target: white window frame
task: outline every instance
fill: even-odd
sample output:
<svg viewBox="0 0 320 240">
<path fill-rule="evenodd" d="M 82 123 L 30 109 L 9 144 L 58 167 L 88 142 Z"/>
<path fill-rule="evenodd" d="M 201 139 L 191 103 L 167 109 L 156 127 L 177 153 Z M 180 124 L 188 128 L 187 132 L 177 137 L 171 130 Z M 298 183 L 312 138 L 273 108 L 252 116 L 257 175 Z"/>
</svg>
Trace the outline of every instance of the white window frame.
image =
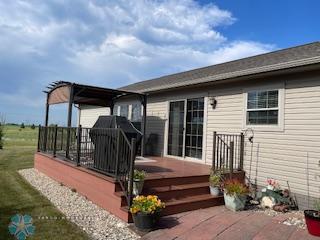
<svg viewBox="0 0 320 240">
<path fill-rule="evenodd" d="M 246 88 L 243 93 L 244 97 L 244 103 L 243 101 L 244 106 L 243 117 L 243 129 L 247 129 L 250 128 L 254 130 L 263 131 L 283 131 L 284 129 L 284 106 L 285 90 L 284 85 L 282 82 L 281 84 L 277 84 L 265 86 Z M 278 107 L 274 108 L 260 108 L 257 110 L 278 110 L 278 123 L 276 124 L 247 124 L 247 112 L 250 111 L 254 111 L 257 109 L 249 109 L 247 108 L 248 100 L 248 93 L 258 91 L 272 91 L 277 89 L 278 93 Z"/>
</svg>

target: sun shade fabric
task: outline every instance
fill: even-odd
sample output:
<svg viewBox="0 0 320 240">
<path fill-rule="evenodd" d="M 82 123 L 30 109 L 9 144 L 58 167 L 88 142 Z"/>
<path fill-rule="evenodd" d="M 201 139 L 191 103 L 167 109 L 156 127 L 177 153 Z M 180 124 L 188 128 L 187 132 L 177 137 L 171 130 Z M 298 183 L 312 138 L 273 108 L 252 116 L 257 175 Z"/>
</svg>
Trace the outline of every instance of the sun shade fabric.
<svg viewBox="0 0 320 240">
<path fill-rule="evenodd" d="M 65 103 L 69 102 L 70 100 L 75 104 L 81 104 L 99 106 L 108 107 L 112 107 L 115 100 L 121 97 L 126 96 L 134 96 L 138 97 L 144 95 L 138 93 L 105 88 L 98 87 L 86 85 L 78 84 L 67 82 L 62 82 L 52 86 L 48 96 L 48 104 L 52 104 Z M 70 99 L 70 97 L 72 91 L 72 95 Z"/>
<path fill-rule="evenodd" d="M 54 104 L 65 103 L 69 102 L 70 96 L 70 94 L 71 86 L 62 86 L 60 87 L 59 87 L 50 92 L 48 96 L 48 104 Z"/>
</svg>

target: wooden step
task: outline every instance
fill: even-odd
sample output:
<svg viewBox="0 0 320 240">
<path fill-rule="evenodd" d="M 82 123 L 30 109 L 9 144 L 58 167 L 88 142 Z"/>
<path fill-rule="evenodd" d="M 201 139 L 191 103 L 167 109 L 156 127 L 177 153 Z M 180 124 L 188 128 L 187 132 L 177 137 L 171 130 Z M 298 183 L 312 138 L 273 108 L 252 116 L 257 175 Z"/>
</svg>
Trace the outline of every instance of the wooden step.
<svg viewBox="0 0 320 240">
<path fill-rule="evenodd" d="M 188 184 L 201 183 L 208 182 L 209 176 L 210 175 L 199 175 L 195 176 L 191 176 L 175 177 L 169 177 L 150 179 L 146 179 L 144 183 L 144 187 L 146 188 L 157 187 L 167 186 L 176 185 L 183 185 Z"/>
<path fill-rule="evenodd" d="M 208 194 L 209 192 L 209 184 L 208 182 L 205 182 L 201 183 L 196 183 L 190 184 L 176 185 L 157 187 L 145 187 L 142 194 L 147 195 L 149 194 L 156 195 L 162 200 L 164 201 L 172 199 L 180 199 L 188 197 L 197 195 Z"/>
<path fill-rule="evenodd" d="M 223 196 L 221 196 L 215 197 L 209 194 L 201 194 L 203 195 L 199 195 L 185 198 L 178 200 L 171 200 L 167 202 L 165 202 L 166 206 L 166 208 L 162 211 L 162 215 L 165 216 L 166 215 L 170 215 L 183 212 L 199 209 L 222 205 L 224 204 L 224 200 Z"/>
</svg>

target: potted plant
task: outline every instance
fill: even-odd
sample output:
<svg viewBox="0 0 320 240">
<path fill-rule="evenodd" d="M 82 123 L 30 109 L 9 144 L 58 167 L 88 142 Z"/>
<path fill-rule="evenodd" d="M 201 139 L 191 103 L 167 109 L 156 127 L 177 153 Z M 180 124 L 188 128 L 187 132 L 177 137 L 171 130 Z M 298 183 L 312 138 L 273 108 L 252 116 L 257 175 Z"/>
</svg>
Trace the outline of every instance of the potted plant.
<svg viewBox="0 0 320 240">
<path fill-rule="evenodd" d="M 136 169 L 134 170 L 133 183 L 133 191 L 132 189 L 133 195 L 137 196 L 137 195 L 141 194 L 143 188 L 145 176 L 146 176 L 146 172 L 142 170 L 142 172 Z"/>
<path fill-rule="evenodd" d="M 315 210 L 305 210 L 304 212 L 306 225 L 307 225 L 308 232 L 312 235 L 316 236 L 320 236 L 320 200 L 319 200 L 315 202 Z"/>
<path fill-rule="evenodd" d="M 230 179 L 231 180 L 227 180 L 224 184 L 224 196 L 225 206 L 229 209 L 235 211 L 243 210 L 245 206 L 246 199 L 246 195 L 249 191 L 247 186 L 239 181 L 238 180 Z"/>
<path fill-rule="evenodd" d="M 213 173 L 213 171 L 210 175 L 209 179 L 209 183 L 210 193 L 212 196 L 219 196 L 221 191 L 220 190 L 222 176 L 221 175 L 219 172 Z"/>
<path fill-rule="evenodd" d="M 132 215 L 134 223 L 137 228 L 142 231 L 148 231 L 154 228 L 160 216 L 160 213 L 163 208 L 165 208 L 165 204 L 156 196 L 154 195 L 149 195 L 147 196 L 136 196 L 133 200 L 133 202 L 130 208 L 130 211 Z"/>
</svg>

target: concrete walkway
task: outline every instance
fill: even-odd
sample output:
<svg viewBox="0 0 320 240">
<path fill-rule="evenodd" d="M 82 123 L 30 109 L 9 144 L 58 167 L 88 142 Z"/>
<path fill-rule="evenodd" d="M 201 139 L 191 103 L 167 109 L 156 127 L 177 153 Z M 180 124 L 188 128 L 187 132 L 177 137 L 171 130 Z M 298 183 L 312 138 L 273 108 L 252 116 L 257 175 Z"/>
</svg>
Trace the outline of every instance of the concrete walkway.
<svg viewBox="0 0 320 240">
<path fill-rule="evenodd" d="M 174 239 L 178 240 L 187 239 L 193 240 L 222 239 L 231 240 L 236 239 L 247 240 L 251 239 L 260 240 L 284 240 L 288 239 L 293 240 L 295 239 L 300 240 L 320 240 L 320 238 L 314 237 L 308 234 L 307 230 L 301 229 L 295 226 L 290 226 L 282 224 L 282 222 L 287 219 L 281 215 L 274 217 L 269 216 L 263 213 L 251 211 L 244 211 L 235 213 L 226 209 L 224 206 L 219 206 L 205 209 L 197 210 L 165 217 L 161 219 L 159 229 L 145 235 L 142 239 L 147 240 L 155 239 L 160 240 L 167 240 Z"/>
</svg>

